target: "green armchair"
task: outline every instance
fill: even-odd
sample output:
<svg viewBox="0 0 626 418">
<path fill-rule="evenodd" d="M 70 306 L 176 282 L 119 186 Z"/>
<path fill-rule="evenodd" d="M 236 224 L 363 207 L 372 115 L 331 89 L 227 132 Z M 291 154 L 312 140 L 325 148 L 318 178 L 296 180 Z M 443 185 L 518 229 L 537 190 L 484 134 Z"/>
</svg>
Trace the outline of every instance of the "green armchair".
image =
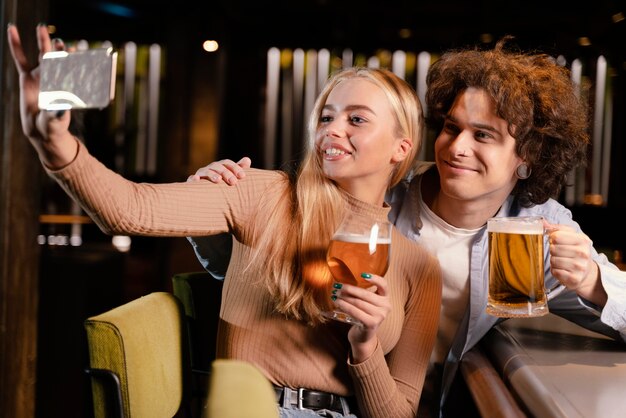
<svg viewBox="0 0 626 418">
<path fill-rule="evenodd" d="M 87 319 L 84 324 L 87 334 L 90 364 L 86 371 L 91 377 L 95 418 L 151 418 L 194 417 L 190 406 L 191 370 L 186 323 L 180 302 L 174 295 L 164 292 L 155 292 L 132 301 L 101 314 Z"/>
</svg>

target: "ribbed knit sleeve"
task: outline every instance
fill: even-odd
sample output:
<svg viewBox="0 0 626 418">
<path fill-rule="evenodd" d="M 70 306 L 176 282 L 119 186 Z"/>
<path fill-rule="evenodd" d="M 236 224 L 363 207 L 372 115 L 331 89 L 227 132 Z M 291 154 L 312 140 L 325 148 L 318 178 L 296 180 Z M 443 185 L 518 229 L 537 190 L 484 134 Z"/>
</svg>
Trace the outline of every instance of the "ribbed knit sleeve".
<svg viewBox="0 0 626 418">
<path fill-rule="evenodd" d="M 222 232 L 232 232 L 239 238 L 247 226 L 265 190 L 280 183 L 284 176 L 278 172 L 250 169 L 256 174 L 240 181 L 240 187 L 231 187 L 224 184 L 214 184 L 207 181 L 160 184 L 136 183 L 127 180 L 109 169 L 90 155 L 83 144 L 79 144 L 79 150 L 76 158 L 72 163 L 60 170 L 48 170 L 48 174 L 57 181 L 66 192 L 83 207 L 104 233 L 157 236 L 197 236 L 210 235 Z"/>
<path fill-rule="evenodd" d="M 391 297 L 407 300 L 401 307 L 404 311 L 404 315 L 393 318 L 403 318 L 403 323 L 394 324 L 402 329 L 396 344 L 388 350 L 380 346 L 370 358 L 362 363 L 350 365 L 349 370 L 352 377 L 363 418 L 415 417 L 430 357 L 436 338 L 441 300 L 441 272 L 438 262 L 420 246 L 406 238 L 394 230 L 394 239 L 392 243 L 392 264 L 399 270 L 391 272 L 396 279 L 404 281 L 405 286 L 395 286 Z M 405 294 L 408 290 L 408 299 Z"/>
</svg>

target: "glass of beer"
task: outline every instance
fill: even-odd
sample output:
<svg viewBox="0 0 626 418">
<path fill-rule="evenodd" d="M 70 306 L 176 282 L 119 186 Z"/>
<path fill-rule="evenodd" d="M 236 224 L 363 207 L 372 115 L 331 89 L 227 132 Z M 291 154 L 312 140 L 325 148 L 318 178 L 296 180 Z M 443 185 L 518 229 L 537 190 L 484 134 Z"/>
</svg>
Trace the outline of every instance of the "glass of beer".
<svg viewBox="0 0 626 418">
<path fill-rule="evenodd" d="M 332 237 L 327 253 L 327 263 L 335 281 L 344 284 L 350 284 L 364 288 L 368 288 L 372 285 L 365 279 L 361 277 L 362 272 L 383 276 L 388 270 L 391 239 L 391 223 L 387 221 L 381 222 L 356 213 L 348 213 Z M 338 309 L 328 312 L 324 312 L 324 316 L 340 321 L 352 324 L 359 324 L 361 323 Z"/>
<path fill-rule="evenodd" d="M 548 294 L 544 282 L 544 233 L 543 218 L 539 216 L 533 217 L 498 217 L 489 219 L 487 225 L 489 248 L 489 282 L 488 301 L 486 312 L 497 317 L 533 317 L 548 314 Z"/>
</svg>

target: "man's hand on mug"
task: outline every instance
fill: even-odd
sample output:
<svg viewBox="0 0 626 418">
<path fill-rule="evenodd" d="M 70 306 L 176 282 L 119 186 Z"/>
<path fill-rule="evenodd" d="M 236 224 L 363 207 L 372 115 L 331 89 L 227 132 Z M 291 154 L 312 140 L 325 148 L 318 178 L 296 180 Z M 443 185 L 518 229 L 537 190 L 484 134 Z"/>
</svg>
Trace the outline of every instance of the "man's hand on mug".
<svg viewBox="0 0 626 418">
<path fill-rule="evenodd" d="M 548 225 L 550 260 L 550 266 L 552 273 L 556 279 L 569 289 L 573 290 L 580 296 L 600 306 L 605 305 L 607 296 L 599 278 L 599 268 L 592 258 L 592 241 L 588 236 L 565 225 Z"/>
<path fill-rule="evenodd" d="M 213 162 L 197 170 L 195 174 L 189 176 L 186 182 L 190 182 L 202 180 L 208 180 L 214 183 L 219 183 L 222 181 L 229 185 L 233 185 L 237 184 L 238 180 L 245 177 L 244 169 L 251 167 L 251 159 L 247 157 L 244 157 L 237 162 L 227 159 Z"/>
</svg>

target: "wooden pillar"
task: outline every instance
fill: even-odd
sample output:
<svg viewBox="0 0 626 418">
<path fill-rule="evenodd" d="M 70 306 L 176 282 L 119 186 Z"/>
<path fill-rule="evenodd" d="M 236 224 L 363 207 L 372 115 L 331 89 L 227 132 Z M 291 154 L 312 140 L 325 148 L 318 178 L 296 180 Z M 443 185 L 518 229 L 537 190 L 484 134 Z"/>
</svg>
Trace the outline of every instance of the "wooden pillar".
<svg viewBox="0 0 626 418">
<path fill-rule="evenodd" d="M 18 76 L 11 58 L 6 37 L 7 22 L 18 24 L 28 56 L 35 60 L 37 56 L 37 45 L 35 37 L 35 27 L 38 22 L 45 22 L 48 9 L 48 0 L 0 0 L 2 9 L 0 13 L 0 54 L 1 58 L 0 73 L 0 117 L 2 121 L 0 132 L 0 417 L 35 417 L 35 401 L 39 249 L 37 243 L 41 169 L 34 151 L 22 133 L 19 117 L 19 101 Z"/>
</svg>

